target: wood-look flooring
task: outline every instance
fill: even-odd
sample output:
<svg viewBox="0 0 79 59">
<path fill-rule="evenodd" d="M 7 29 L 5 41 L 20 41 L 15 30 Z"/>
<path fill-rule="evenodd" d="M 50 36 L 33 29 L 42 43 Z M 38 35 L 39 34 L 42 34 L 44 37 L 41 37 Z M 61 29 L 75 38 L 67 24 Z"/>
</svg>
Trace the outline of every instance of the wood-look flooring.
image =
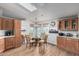
<svg viewBox="0 0 79 59">
<path fill-rule="evenodd" d="M 28 48 L 27 49 L 25 45 L 23 45 L 20 47 L 8 50 L 2 53 L 0 53 L 1 56 L 72 56 L 72 54 L 68 53 L 65 51 L 60 49 L 55 46 L 48 44 L 44 50 L 44 47 L 39 47 L 41 48 L 37 47 L 34 47 Z"/>
</svg>

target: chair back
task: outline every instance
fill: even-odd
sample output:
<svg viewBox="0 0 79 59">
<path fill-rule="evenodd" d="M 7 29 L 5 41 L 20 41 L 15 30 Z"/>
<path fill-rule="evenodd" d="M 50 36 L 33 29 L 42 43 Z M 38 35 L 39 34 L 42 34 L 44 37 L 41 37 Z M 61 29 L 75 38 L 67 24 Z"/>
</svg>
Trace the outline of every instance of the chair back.
<svg viewBox="0 0 79 59">
<path fill-rule="evenodd" d="M 44 43 L 47 43 L 48 35 L 45 35 L 44 38 Z"/>
<path fill-rule="evenodd" d="M 48 35 L 47 34 L 43 34 L 41 37 L 42 40 L 44 40 L 44 43 L 47 43 Z"/>
<path fill-rule="evenodd" d="M 23 35 L 21 35 L 21 43 L 25 42 L 25 36 Z"/>
</svg>

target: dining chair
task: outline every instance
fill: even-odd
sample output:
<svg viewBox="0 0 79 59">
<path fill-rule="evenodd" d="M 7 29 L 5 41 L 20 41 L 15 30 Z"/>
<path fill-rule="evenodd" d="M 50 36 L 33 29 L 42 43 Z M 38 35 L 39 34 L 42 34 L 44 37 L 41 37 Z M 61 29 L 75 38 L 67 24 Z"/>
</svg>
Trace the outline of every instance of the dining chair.
<svg viewBox="0 0 79 59">
<path fill-rule="evenodd" d="M 48 39 L 47 41 L 48 38 L 48 35 L 46 33 L 44 39 L 44 44 L 48 45 L 47 44 Z"/>
<path fill-rule="evenodd" d="M 30 35 L 25 35 L 26 37 L 26 42 L 27 40 L 26 48 L 28 45 L 30 49 L 33 45 L 34 42 L 35 44 L 35 40 L 32 40 L 32 36 Z"/>
<path fill-rule="evenodd" d="M 47 46 L 47 42 L 48 36 L 49 35 L 45 34 L 41 37 L 41 40 L 39 42 L 42 44 L 46 44 Z"/>
<path fill-rule="evenodd" d="M 34 45 L 36 41 L 32 39 L 34 37 L 30 36 L 29 35 L 30 43 L 30 49 L 33 45 L 34 47 Z"/>
<path fill-rule="evenodd" d="M 26 47 L 30 46 L 29 45 L 30 39 L 29 40 L 29 35 L 25 35 Z"/>
<path fill-rule="evenodd" d="M 47 36 L 45 33 L 45 36 L 44 34 L 39 42 L 39 53 L 43 55 L 46 51 L 47 45 L 48 34 Z"/>
<path fill-rule="evenodd" d="M 21 35 L 21 44 L 25 44 L 25 36 L 23 35 Z"/>
</svg>

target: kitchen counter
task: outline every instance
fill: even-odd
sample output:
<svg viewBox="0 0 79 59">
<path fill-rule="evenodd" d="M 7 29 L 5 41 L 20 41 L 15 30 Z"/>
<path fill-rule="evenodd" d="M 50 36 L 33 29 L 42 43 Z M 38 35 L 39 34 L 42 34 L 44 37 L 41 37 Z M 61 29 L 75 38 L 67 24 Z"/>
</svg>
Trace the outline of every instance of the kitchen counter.
<svg viewBox="0 0 79 59">
<path fill-rule="evenodd" d="M 62 36 L 58 36 L 57 39 L 57 47 L 62 49 L 70 53 L 78 55 L 77 54 L 79 55 L 79 38 L 75 37 L 70 37 Z"/>
<path fill-rule="evenodd" d="M 79 41 L 79 37 L 74 37 L 76 36 L 71 37 L 65 36 L 57 36 L 59 37 L 70 38 L 74 39 L 78 39 Z"/>
<path fill-rule="evenodd" d="M 1 39 L 12 37 L 15 37 L 15 35 L 11 35 L 13 36 L 0 36 L 0 40 Z"/>
</svg>

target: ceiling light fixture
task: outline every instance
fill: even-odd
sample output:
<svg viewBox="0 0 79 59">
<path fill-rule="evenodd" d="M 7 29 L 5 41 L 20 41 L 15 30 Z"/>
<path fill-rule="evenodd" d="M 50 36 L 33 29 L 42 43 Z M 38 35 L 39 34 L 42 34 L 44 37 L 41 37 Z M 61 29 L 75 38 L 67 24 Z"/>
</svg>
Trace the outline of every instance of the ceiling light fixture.
<svg viewBox="0 0 79 59">
<path fill-rule="evenodd" d="M 36 10 L 37 10 L 37 8 L 31 4 L 29 3 L 19 3 L 20 5 L 32 12 Z"/>
</svg>

